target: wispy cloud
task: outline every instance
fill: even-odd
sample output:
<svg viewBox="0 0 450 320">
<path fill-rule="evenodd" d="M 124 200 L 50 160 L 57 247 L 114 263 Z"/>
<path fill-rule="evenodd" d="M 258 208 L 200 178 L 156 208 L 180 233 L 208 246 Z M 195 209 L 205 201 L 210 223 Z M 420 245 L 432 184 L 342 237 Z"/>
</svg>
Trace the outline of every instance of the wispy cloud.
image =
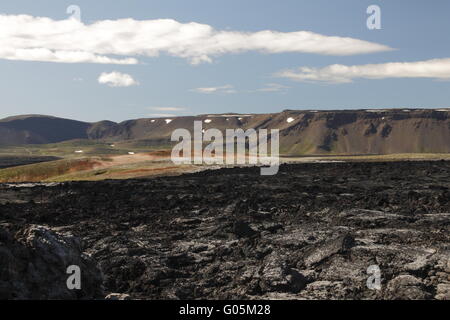
<svg viewBox="0 0 450 320">
<path fill-rule="evenodd" d="M 149 117 L 163 118 L 166 117 L 175 117 L 183 115 L 185 115 L 188 113 L 187 108 L 183 107 L 163 107 L 155 106 L 153 107 L 148 107 L 145 109 L 151 110 L 157 112 L 148 114 L 146 115 Z"/>
<path fill-rule="evenodd" d="M 220 55 L 254 51 L 273 54 L 291 52 L 341 56 L 372 53 L 391 50 L 389 46 L 353 38 L 324 35 L 308 31 L 282 32 L 267 30 L 256 32 L 243 32 L 228 30 L 224 31 L 216 30 L 211 26 L 194 22 L 183 23 L 170 19 L 146 20 L 139 21 L 134 19 L 104 20 L 89 24 L 85 24 L 75 19 L 55 20 L 45 17 L 36 17 L 28 15 L 0 15 L 0 59 L 30 61 L 39 61 L 69 63 L 132 64 L 138 64 L 137 56 L 154 57 L 163 54 L 187 59 L 192 63 L 211 62 L 213 58 Z"/>
<path fill-rule="evenodd" d="M 275 83 L 269 83 L 263 88 L 258 89 L 255 91 L 262 92 L 284 92 L 291 87 Z"/>
<path fill-rule="evenodd" d="M 178 116 L 174 114 L 162 113 L 150 113 L 152 114 L 147 114 L 148 117 L 163 118 L 171 117 L 175 117 Z"/>
<path fill-rule="evenodd" d="M 189 91 L 191 91 L 204 94 L 211 94 L 215 93 L 230 94 L 235 93 L 237 92 L 232 85 L 223 85 L 225 86 L 210 87 L 206 87 L 196 88 Z"/>
<path fill-rule="evenodd" d="M 184 111 L 187 110 L 183 107 L 150 107 L 147 109 L 158 111 Z"/>
<path fill-rule="evenodd" d="M 139 84 L 131 75 L 118 72 L 114 71 L 114 72 L 107 73 L 103 73 L 99 76 L 98 81 L 101 84 L 105 84 L 111 87 L 127 87 L 134 86 Z"/>
<path fill-rule="evenodd" d="M 332 65 L 321 68 L 302 67 L 295 70 L 288 70 L 277 73 L 276 76 L 286 78 L 297 81 L 312 82 L 344 83 L 348 83 L 358 78 L 373 79 L 396 78 L 420 78 L 443 79 L 450 79 L 450 57 L 443 59 L 435 59 L 423 61 L 411 62 L 396 62 L 377 64 L 355 65 L 350 66 L 337 64 Z"/>
</svg>

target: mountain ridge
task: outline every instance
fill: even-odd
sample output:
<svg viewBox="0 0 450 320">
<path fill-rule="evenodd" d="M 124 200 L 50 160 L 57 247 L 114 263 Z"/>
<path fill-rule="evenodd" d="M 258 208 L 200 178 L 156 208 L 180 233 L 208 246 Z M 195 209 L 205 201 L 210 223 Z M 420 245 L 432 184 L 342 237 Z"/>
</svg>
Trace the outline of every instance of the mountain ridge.
<svg viewBox="0 0 450 320">
<path fill-rule="evenodd" d="M 53 143 L 76 139 L 101 140 L 111 142 L 137 140 L 155 141 L 155 143 L 170 142 L 170 136 L 175 129 L 184 128 L 192 131 L 194 121 L 202 121 L 203 129 L 216 128 L 222 131 L 226 129 L 280 129 L 280 152 L 287 154 L 377 154 L 400 153 L 450 153 L 450 109 L 360 109 L 358 110 L 285 110 L 279 113 L 257 114 L 237 114 L 233 113 L 157 118 L 141 118 L 117 122 L 106 120 L 95 122 L 87 122 L 42 115 L 25 115 L 8 117 L 0 120 L 0 145 L 42 144 Z"/>
</svg>

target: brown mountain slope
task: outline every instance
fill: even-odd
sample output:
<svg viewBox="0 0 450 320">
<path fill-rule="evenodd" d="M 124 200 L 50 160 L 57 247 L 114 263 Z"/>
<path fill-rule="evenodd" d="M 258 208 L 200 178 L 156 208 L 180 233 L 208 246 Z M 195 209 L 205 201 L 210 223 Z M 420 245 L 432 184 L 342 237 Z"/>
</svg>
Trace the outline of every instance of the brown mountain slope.
<svg viewBox="0 0 450 320">
<path fill-rule="evenodd" d="M 71 120 L 38 116 L 8 118 L 0 121 L 0 144 L 47 143 L 75 139 L 97 139 L 115 142 L 133 140 L 146 140 L 146 143 L 167 143 L 174 129 L 183 128 L 192 130 L 194 121 L 202 121 L 203 129 L 216 128 L 221 130 L 238 128 L 247 129 L 280 129 L 280 140 L 281 152 L 285 154 L 376 154 L 403 153 L 450 153 L 450 109 L 432 110 L 428 109 L 412 110 L 403 110 L 391 109 L 387 110 L 304 111 L 287 110 L 280 113 L 243 115 L 236 114 L 191 116 L 185 117 L 142 119 L 131 120 L 118 123 L 104 121 L 90 124 Z"/>
<path fill-rule="evenodd" d="M 87 131 L 91 125 L 88 123 L 72 120 L 58 118 L 49 116 L 35 115 L 27 115 L 23 116 L 11 117 L 0 120 L 0 145 L 38 144 L 59 142 L 74 139 L 84 139 L 88 138 Z"/>
</svg>

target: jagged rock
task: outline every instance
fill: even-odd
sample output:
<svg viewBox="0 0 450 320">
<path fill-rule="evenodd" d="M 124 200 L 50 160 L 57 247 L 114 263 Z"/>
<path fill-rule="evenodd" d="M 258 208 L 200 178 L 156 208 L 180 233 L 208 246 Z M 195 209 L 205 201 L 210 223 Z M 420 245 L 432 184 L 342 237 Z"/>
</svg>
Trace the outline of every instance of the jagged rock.
<svg viewBox="0 0 450 320">
<path fill-rule="evenodd" d="M 305 279 L 308 283 L 310 283 L 316 280 L 318 276 L 318 274 L 315 270 L 311 269 L 313 270 L 299 270 L 299 272 Z"/>
<path fill-rule="evenodd" d="M 252 237 L 257 234 L 257 231 L 253 230 L 249 225 L 248 223 L 241 221 L 236 221 L 233 226 L 233 233 L 242 238 L 247 237 Z"/>
<path fill-rule="evenodd" d="M 193 263 L 194 262 L 194 258 L 190 255 L 187 253 L 181 253 L 179 254 L 171 255 L 167 257 L 167 265 L 172 268 L 179 268 Z"/>
<path fill-rule="evenodd" d="M 94 261 L 82 252 L 80 240 L 69 233 L 58 232 L 44 226 L 32 225 L 19 230 L 14 236 L 10 226 L 0 226 L 0 299 L 90 299 L 103 297 L 102 286 L 102 276 Z M 68 267 L 73 265 L 78 266 L 81 272 L 81 289 L 70 290 L 67 285 L 67 280 L 74 272 L 67 273 Z"/>
<path fill-rule="evenodd" d="M 341 252 L 345 252 L 353 246 L 355 241 L 351 235 L 347 234 L 338 237 L 329 241 L 327 241 L 322 245 L 318 247 L 314 247 L 304 260 L 305 266 L 310 267 L 315 264 L 316 264 L 333 255 Z"/>
<path fill-rule="evenodd" d="M 105 300 L 132 300 L 131 296 L 127 294 L 115 293 L 109 293 L 105 298 Z"/>
<path fill-rule="evenodd" d="M 438 300 L 450 300 L 450 283 L 447 283 L 443 284 L 438 284 L 435 298 Z"/>
<path fill-rule="evenodd" d="M 350 163 L 317 163 L 281 165 L 279 175 L 261 177 L 259 168 L 232 168 L 154 179 L 90 182 L 70 182 L 49 187 L 45 185 L 0 185 L 0 298 L 41 298 L 57 297 L 105 299 L 106 293 L 129 294 L 133 299 L 262 299 L 270 298 L 303 299 L 374 299 L 445 298 L 449 281 L 450 203 L 446 189 L 450 191 L 450 162 L 410 162 Z M 60 292 L 56 284 L 65 284 L 68 275 L 59 268 L 79 256 L 83 276 L 94 279 L 94 270 L 89 277 L 89 261 L 95 260 L 103 274 L 103 281 L 82 280 L 82 292 Z M 381 273 L 381 291 L 367 288 L 368 266 L 378 265 Z M 27 231 L 31 225 L 48 225 L 48 230 Z M 105 293 L 93 294 L 103 284 Z M 243 222 L 242 229 L 234 225 L 235 220 Z M 92 257 L 85 259 L 81 248 Z"/>
<path fill-rule="evenodd" d="M 300 298 L 316 299 L 323 300 L 328 299 L 326 300 L 333 299 L 342 299 L 345 294 L 344 284 L 338 281 L 334 281 L 319 280 L 321 281 L 316 281 L 309 284 L 306 287 L 300 294 Z"/>
<path fill-rule="evenodd" d="M 414 261 L 404 266 L 404 270 L 407 271 L 412 272 L 416 272 L 414 273 L 425 271 L 431 268 L 432 264 L 432 260 L 431 258 L 432 254 L 428 254 L 430 255 L 424 255 L 420 256 Z"/>
<path fill-rule="evenodd" d="M 284 260 L 276 254 L 271 254 L 264 260 L 264 265 L 261 271 L 261 277 L 260 286 L 264 293 L 273 291 L 282 292 L 288 292 L 297 293 L 306 286 L 306 279 L 296 270 L 289 268 Z"/>
<path fill-rule="evenodd" d="M 201 219 L 193 218 L 177 218 L 170 223 L 172 224 L 176 224 L 190 226 L 201 223 Z"/>
<path fill-rule="evenodd" d="M 390 281 L 387 286 L 387 296 L 389 299 L 404 300 L 421 300 L 428 299 L 432 296 L 427 292 L 423 283 L 420 279 L 410 275 L 400 275 Z"/>
</svg>

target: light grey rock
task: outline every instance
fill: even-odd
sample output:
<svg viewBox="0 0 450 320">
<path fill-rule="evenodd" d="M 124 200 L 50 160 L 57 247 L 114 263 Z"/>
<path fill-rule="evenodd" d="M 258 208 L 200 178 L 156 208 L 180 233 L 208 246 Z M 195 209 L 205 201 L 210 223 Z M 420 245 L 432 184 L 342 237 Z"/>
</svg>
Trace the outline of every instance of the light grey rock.
<svg viewBox="0 0 450 320">
<path fill-rule="evenodd" d="M 31 225 L 14 233 L 8 226 L 0 226 L 0 262 L 0 299 L 85 299 L 100 298 L 104 296 L 102 290 L 102 276 L 100 271 L 92 260 L 82 252 L 79 239 L 68 233 L 58 232 L 44 226 Z M 73 265 L 78 266 L 81 272 L 81 289 L 68 289 L 67 280 L 74 273 L 67 273 L 68 267 Z"/>
<path fill-rule="evenodd" d="M 115 293 L 109 293 L 105 298 L 105 300 L 132 300 L 131 296 L 127 294 Z"/>
<path fill-rule="evenodd" d="M 443 284 L 439 284 L 437 285 L 437 289 L 435 299 L 440 300 L 450 300 L 450 283 L 447 283 Z"/>
<path fill-rule="evenodd" d="M 428 299 L 432 296 L 426 291 L 422 280 L 411 275 L 400 275 L 390 281 L 387 286 L 387 299 L 404 300 L 421 300 Z"/>
<path fill-rule="evenodd" d="M 306 279 L 296 270 L 288 268 L 286 262 L 278 255 L 273 253 L 266 257 L 264 265 L 261 272 L 260 288 L 265 292 L 291 292 L 296 293 L 303 289 L 306 285 Z"/>
<path fill-rule="evenodd" d="M 347 251 L 349 249 L 353 246 L 354 242 L 354 238 L 350 235 L 346 234 L 326 242 L 318 247 L 314 245 L 314 247 L 306 257 L 304 261 L 305 266 L 310 267 L 314 265 L 319 263 L 325 259 L 335 254 Z"/>
</svg>

